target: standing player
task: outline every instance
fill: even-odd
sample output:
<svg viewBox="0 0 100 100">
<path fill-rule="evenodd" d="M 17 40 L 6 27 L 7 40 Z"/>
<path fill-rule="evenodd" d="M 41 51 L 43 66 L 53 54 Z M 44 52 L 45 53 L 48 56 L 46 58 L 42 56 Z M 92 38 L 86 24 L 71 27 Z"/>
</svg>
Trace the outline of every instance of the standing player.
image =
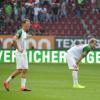
<svg viewBox="0 0 100 100">
<path fill-rule="evenodd" d="M 89 52 L 90 51 L 96 48 L 96 40 L 97 39 L 93 38 L 91 40 L 90 38 L 89 44 L 82 44 L 74 46 L 68 50 L 66 54 L 66 58 L 68 65 L 69 69 L 73 70 L 72 71 L 73 83 L 73 88 L 85 88 L 85 86 L 79 85 L 78 80 L 78 72 L 79 68 L 78 67 L 80 66 L 78 66 L 81 60 L 85 57 L 86 57 Z"/>
<path fill-rule="evenodd" d="M 30 28 L 30 20 L 26 19 L 22 21 L 22 28 L 19 30 L 17 32 L 13 39 L 15 47 L 16 47 L 16 69 L 8 78 L 4 83 L 4 86 L 7 91 L 9 91 L 10 85 L 11 84 L 9 84 L 11 80 L 15 78 L 17 75 L 21 74 L 21 91 L 30 91 L 30 90 L 26 88 L 26 76 L 28 68 L 28 62 L 26 48 L 26 42 L 27 38 L 33 37 L 32 36 L 27 34 Z"/>
</svg>

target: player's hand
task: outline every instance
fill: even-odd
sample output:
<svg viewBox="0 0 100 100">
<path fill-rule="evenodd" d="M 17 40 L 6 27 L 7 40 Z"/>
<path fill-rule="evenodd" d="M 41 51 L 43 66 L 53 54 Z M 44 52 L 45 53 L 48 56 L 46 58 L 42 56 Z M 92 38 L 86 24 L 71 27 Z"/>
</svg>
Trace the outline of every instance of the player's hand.
<svg viewBox="0 0 100 100">
<path fill-rule="evenodd" d="M 76 62 L 77 66 L 79 66 L 79 62 Z"/>
<path fill-rule="evenodd" d="M 77 67 L 79 71 L 79 66 L 80 62 L 77 62 Z"/>
<path fill-rule="evenodd" d="M 21 53 L 23 53 L 23 50 L 17 50 Z"/>
<path fill-rule="evenodd" d="M 77 65 L 78 71 L 79 69 L 79 65 Z"/>
</svg>

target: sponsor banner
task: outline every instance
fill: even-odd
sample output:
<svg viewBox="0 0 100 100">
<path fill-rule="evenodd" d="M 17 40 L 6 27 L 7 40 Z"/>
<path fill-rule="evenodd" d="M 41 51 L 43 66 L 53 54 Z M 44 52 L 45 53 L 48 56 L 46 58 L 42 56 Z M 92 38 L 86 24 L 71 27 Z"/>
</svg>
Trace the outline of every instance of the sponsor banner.
<svg viewBox="0 0 100 100">
<path fill-rule="evenodd" d="M 28 59 L 29 63 L 66 63 L 65 51 L 63 50 L 59 51 L 61 50 L 28 50 L 28 54 L 27 52 L 28 56 Z M 0 63 L 14 63 L 15 61 L 15 51 L 13 50 L 0 50 Z M 90 64 L 96 63 L 94 64 L 99 63 L 100 63 L 100 51 L 93 51 L 95 52 L 90 52 L 87 56 L 87 57 L 82 60 L 82 61 L 83 64 L 88 63 L 92 63 Z"/>
<path fill-rule="evenodd" d="M 73 38 L 69 37 L 71 38 L 67 37 L 55 37 L 55 49 L 68 49 L 73 46 L 79 44 L 85 44 L 89 43 L 89 39 L 81 38 L 83 37 L 79 38 L 75 37 Z M 100 39 L 98 37 L 97 42 L 97 49 L 100 49 Z"/>
<path fill-rule="evenodd" d="M 30 49 L 28 48 L 33 48 L 35 44 L 36 48 L 37 49 L 54 49 L 54 37 L 52 36 L 47 37 L 49 36 L 34 36 L 33 38 L 27 39 L 27 48 Z M 13 41 L 12 36 L 0 36 L 0 45 L 2 42 L 2 46 L 0 46 L 0 48 L 5 49 L 12 49 L 15 47 L 11 44 L 13 44 Z"/>
<path fill-rule="evenodd" d="M 46 49 L 50 50 L 54 49 L 58 50 L 59 49 L 61 50 L 66 49 L 66 50 L 73 46 L 77 44 L 82 44 L 80 43 L 85 44 L 89 43 L 89 39 L 81 38 L 83 37 L 79 38 L 75 37 L 74 38 L 68 37 L 64 36 L 66 37 L 62 36 L 61 37 L 55 36 L 56 37 L 52 36 L 35 36 L 32 38 L 27 40 L 27 48 L 30 49 L 32 49 L 35 45 L 36 49 L 42 50 L 40 49 Z M 14 49 L 14 45 L 13 44 L 12 46 L 13 42 L 12 36 L 0 36 L 0 48 L 3 49 Z M 97 49 L 99 49 L 100 51 L 100 40 L 98 37 L 97 42 Z"/>
</svg>

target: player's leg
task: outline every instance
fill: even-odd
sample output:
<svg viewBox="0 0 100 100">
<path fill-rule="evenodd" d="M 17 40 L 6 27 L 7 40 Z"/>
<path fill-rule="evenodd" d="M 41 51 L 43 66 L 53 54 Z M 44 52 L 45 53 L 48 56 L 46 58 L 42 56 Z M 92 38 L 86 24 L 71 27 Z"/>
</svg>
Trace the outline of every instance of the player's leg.
<svg viewBox="0 0 100 100">
<path fill-rule="evenodd" d="M 7 79 L 6 82 L 9 82 L 13 79 L 18 75 L 20 74 L 22 70 L 20 69 L 18 69 L 12 73 Z"/>
<path fill-rule="evenodd" d="M 73 57 L 72 64 L 73 67 L 72 71 L 73 83 L 73 88 L 85 88 L 85 86 L 80 85 L 78 81 L 78 75 L 79 69 L 77 63 L 76 65 L 76 61 Z"/>
<path fill-rule="evenodd" d="M 25 54 L 25 56 L 24 54 L 22 58 L 23 64 L 23 68 L 21 74 L 21 90 L 24 91 L 30 91 L 30 90 L 26 88 L 26 83 L 27 79 L 25 78 L 27 78 L 28 66 L 28 61 L 27 54 Z"/>
<path fill-rule="evenodd" d="M 73 56 L 73 55 L 67 53 L 66 55 L 66 59 L 68 64 L 69 69 L 72 70 L 72 74 L 73 82 L 73 87 L 76 88 L 74 87 L 79 88 L 85 88 L 80 86 L 82 85 L 79 85 L 78 80 L 78 69 L 79 71 L 77 64 L 76 65 L 76 61 Z"/>
<path fill-rule="evenodd" d="M 73 65 L 72 74 L 73 82 L 73 86 L 77 84 L 78 84 L 78 70 L 76 66 L 77 65 Z"/>
<path fill-rule="evenodd" d="M 68 64 L 69 69 L 72 70 L 72 75 L 73 81 L 73 85 L 76 84 L 78 84 L 78 69 L 75 63 L 73 56 L 71 54 L 67 53 L 66 55 L 66 59 Z"/>
<path fill-rule="evenodd" d="M 28 89 L 27 90 L 26 84 L 27 78 L 27 74 L 28 70 L 27 69 L 23 69 L 21 73 L 21 91 L 32 91 Z"/>
<path fill-rule="evenodd" d="M 73 68 L 72 71 L 73 83 L 73 88 L 85 88 L 85 86 L 80 85 L 78 81 L 78 72 L 79 70 L 75 60 L 73 60 L 73 66 L 72 64 Z"/>
<path fill-rule="evenodd" d="M 11 80 L 22 72 L 22 68 L 23 64 L 22 62 L 23 58 L 22 60 L 22 55 L 20 55 L 16 54 L 16 71 L 15 71 L 11 74 L 7 80 L 7 82 L 11 82 L 9 81 Z"/>
<path fill-rule="evenodd" d="M 21 73 L 22 69 L 21 71 L 22 63 L 22 56 L 16 53 L 16 71 L 13 72 L 7 79 L 4 83 L 4 86 L 6 90 L 9 90 L 10 85 L 9 84 L 12 79 Z"/>
<path fill-rule="evenodd" d="M 73 88 L 85 88 L 85 86 L 79 84 L 78 81 L 78 70 L 72 70 L 73 83 Z"/>
<path fill-rule="evenodd" d="M 12 73 L 6 80 L 4 83 L 4 86 L 7 91 L 9 91 L 10 85 L 11 84 L 9 84 L 11 80 L 15 78 L 16 76 L 20 74 L 22 70 L 18 69 Z"/>
<path fill-rule="evenodd" d="M 21 73 L 21 86 L 22 90 L 24 88 L 26 88 L 26 81 L 27 73 L 27 69 L 23 69 Z"/>
</svg>

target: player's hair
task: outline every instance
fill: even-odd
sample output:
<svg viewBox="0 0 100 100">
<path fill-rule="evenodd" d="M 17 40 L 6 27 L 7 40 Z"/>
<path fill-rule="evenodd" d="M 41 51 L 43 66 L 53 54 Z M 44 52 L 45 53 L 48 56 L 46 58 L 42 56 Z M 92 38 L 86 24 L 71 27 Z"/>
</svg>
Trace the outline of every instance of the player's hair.
<svg viewBox="0 0 100 100">
<path fill-rule="evenodd" d="M 26 24 L 24 23 L 29 22 L 31 21 L 28 19 L 24 19 L 22 22 L 22 24 Z"/>
<path fill-rule="evenodd" d="M 95 38 L 91 38 L 89 41 L 89 44 L 93 43 L 97 40 Z"/>
</svg>

